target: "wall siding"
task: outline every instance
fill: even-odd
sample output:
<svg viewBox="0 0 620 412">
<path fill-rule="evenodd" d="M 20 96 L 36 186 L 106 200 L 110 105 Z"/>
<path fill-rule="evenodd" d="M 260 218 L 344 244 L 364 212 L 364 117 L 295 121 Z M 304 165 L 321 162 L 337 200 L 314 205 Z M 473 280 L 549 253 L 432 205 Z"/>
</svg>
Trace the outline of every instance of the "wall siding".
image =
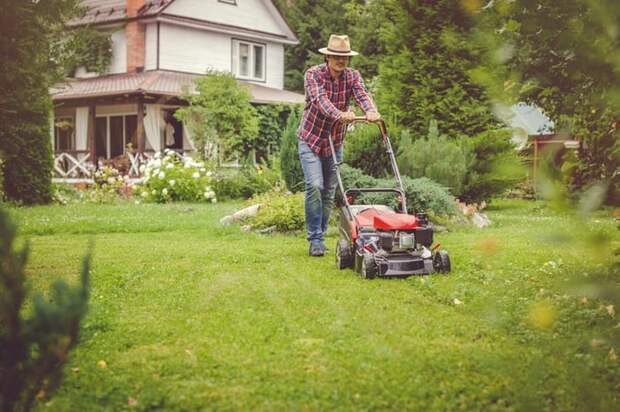
<svg viewBox="0 0 620 412">
<path fill-rule="evenodd" d="M 151 23 L 146 25 L 145 42 L 145 70 L 155 70 L 157 67 L 157 23 Z"/>
<path fill-rule="evenodd" d="M 285 34 L 262 0 L 237 0 L 237 5 L 233 5 L 221 2 L 217 0 L 177 0 L 166 9 L 164 13 L 205 20 L 213 22 L 248 28 L 275 34 Z"/>
</svg>

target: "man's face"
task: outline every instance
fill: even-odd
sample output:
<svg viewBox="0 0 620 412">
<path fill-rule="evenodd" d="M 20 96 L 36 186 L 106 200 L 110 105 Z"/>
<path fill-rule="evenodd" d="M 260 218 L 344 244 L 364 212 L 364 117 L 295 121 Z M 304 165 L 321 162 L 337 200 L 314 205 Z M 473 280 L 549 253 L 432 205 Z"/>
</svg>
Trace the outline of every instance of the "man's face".
<svg viewBox="0 0 620 412">
<path fill-rule="evenodd" d="M 350 56 L 339 56 L 327 55 L 327 61 L 328 67 L 335 72 L 339 73 L 345 70 L 348 65 L 350 60 Z"/>
</svg>

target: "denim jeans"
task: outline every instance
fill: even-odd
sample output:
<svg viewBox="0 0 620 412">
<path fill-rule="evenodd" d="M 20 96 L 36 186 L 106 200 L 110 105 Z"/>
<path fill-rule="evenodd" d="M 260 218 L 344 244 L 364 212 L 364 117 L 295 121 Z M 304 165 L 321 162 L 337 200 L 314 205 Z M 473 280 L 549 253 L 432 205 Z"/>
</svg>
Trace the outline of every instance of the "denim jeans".
<svg viewBox="0 0 620 412">
<path fill-rule="evenodd" d="M 299 139 L 298 144 L 299 156 L 304 174 L 305 186 L 305 217 L 307 233 L 307 239 L 312 243 L 323 241 L 323 236 L 327 229 L 330 215 L 334 205 L 334 198 L 337 185 L 336 168 L 332 156 L 324 157 L 319 156 L 312 151 L 305 142 Z M 336 156 L 339 163 L 342 159 L 342 147 L 336 150 Z"/>
</svg>

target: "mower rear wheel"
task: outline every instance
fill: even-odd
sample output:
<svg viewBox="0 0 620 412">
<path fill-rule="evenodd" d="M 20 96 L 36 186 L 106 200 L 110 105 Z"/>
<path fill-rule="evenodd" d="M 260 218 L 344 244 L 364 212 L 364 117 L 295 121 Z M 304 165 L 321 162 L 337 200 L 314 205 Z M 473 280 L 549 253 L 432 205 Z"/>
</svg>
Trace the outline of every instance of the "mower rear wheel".
<svg viewBox="0 0 620 412">
<path fill-rule="evenodd" d="M 365 279 L 373 279 L 377 276 L 378 268 L 375 262 L 374 257 L 370 254 L 364 254 L 362 258 L 360 272 L 361 277 Z"/>
<path fill-rule="evenodd" d="M 442 273 L 449 273 L 451 270 L 451 264 L 449 256 L 447 251 L 442 250 L 438 250 L 433 257 L 433 266 L 436 271 Z"/>
<path fill-rule="evenodd" d="M 353 254 L 348 242 L 344 239 L 340 239 L 337 243 L 336 248 L 336 265 L 339 270 L 350 268 L 353 266 Z"/>
</svg>

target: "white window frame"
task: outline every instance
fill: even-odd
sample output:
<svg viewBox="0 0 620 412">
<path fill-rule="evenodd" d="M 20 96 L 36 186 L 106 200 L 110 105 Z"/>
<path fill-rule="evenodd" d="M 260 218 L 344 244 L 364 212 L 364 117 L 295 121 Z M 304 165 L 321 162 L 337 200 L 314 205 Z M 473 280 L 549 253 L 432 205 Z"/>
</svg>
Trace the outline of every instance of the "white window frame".
<svg viewBox="0 0 620 412">
<path fill-rule="evenodd" d="M 232 39 L 232 71 L 237 78 L 239 79 L 263 82 L 266 82 L 266 51 L 267 49 L 266 44 L 237 39 Z M 249 68 L 249 72 L 247 76 L 242 75 L 240 72 L 240 45 L 243 44 L 249 46 L 249 56 L 248 60 Z M 262 77 L 257 77 L 255 73 L 255 47 L 259 47 L 263 49 L 262 56 Z"/>
</svg>

